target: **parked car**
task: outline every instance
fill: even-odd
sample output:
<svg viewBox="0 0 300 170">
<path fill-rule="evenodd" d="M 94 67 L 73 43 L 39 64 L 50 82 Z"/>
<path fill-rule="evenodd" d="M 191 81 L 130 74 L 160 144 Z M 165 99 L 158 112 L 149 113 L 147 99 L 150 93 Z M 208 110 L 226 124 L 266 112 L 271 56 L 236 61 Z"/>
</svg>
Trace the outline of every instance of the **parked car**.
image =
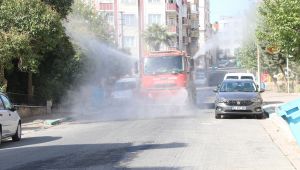
<svg viewBox="0 0 300 170">
<path fill-rule="evenodd" d="M 230 63 L 228 60 L 220 60 L 218 63 L 218 67 L 220 68 L 224 68 L 228 66 Z"/>
<path fill-rule="evenodd" d="M 123 78 L 117 81 L 114 86 L 113 88 L 112 95 L 111 94 L 113 101 L 125 101 L 129 99 L 132 99 L 137 96 L 138 88 L 138 83 L 137 78 L 133 77 L 135 78 Z"/>
<path fill-rule="evenodd" d="M 0 144 L 1 144 L 2 139 L 11 137 L 13 141 L 19 141 L 21 138 L 21 119 L 18 113 L 15 108 L 11 103 L 7 96 L 2 93 L 0 93 Z"/>
<path fill-rule="evenodd" d="M 194 74 L 194 85 L 197 86 L 202 86 L 207 84 L 207 78 L 205 72 L 201 70 L 196 70 Z"/>
<path fill-rule="evenodd" d="M 263 102 L 262 98 L 260 94 L 263 90 L 259 91 L 254 81 L 249 79 L 243 80 L 234 79 L 232 80 L 224 80 L 219 87 L 220 88 L 213 90 L 216 92 L 215 109 L 215 118 L 218 119 L 223 115 L 253 115 L 260 119 L 263 118 L 262 102 Z"/>
</svg>

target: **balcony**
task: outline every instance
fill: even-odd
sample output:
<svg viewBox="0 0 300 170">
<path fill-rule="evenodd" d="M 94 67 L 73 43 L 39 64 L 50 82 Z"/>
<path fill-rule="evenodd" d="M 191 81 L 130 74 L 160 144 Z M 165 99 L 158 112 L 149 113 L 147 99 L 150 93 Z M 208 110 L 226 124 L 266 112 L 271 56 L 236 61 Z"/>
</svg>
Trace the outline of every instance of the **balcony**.
<svg viewBox="0 0 300 170">
<path fill-rule="evenodd" d="M 176 33 L 177 29 L 176 30 L 176 26 L 172 25 L 168 25 L 167 29 L 168 31 L 168 32 L 172 33 Z"/>
<path fill-rule="evenodd" d="M 195 37 L 195 38 L 199 37 L 199 30 L 192 30 L 190 33 L 190 37 Z"/>
<path fill-rule="evenodd" d="M 113 9 L 113 3 L 100 3 L 96 5 L 96 10 L 107 11 L 112 11 Z"/>
<path fill-rule="evenodd" d="M 169 12 L 177 12 L 178 8 L 176 3 L 167 3 L 166 6 L 166 11 Z"/>
</svg>

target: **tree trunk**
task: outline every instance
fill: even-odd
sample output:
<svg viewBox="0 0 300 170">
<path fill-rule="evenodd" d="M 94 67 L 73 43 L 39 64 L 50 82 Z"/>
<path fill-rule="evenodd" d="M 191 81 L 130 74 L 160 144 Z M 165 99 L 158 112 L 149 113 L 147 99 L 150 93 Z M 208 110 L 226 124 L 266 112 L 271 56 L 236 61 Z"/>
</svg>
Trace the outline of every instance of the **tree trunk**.
<svg viewBox="0 0 300 170">
<path fill-rule="evenodd" d="M 160 49 L 160 45 L 162 44 L 155 44 L 154 46 L 154 50 L 157 51 L 161 50 Z"/>
<path fill-rule="evenodd" d="M 283 75 L 286 82 L 287 82 L 287 78 L 283 68 L 281 64 L 280 66 L 280 69 Z"/>
<path fill-rule="evenodd" d="M 32 103 L 33 95 L 32 79 L 32 72 L 29 71 L 28 74 L 28 85 L 27 83 L 28 89 L 27 91 L 28 95 L 28 103 Z"/>
<path fill-rule="evenodd" d="M 0 89 L 2 92 L 6 92 L 7 88 L 7 80 L 5 78 L 5 74 L 4 70 L 5 70 L 3 65 L 0 65 Z"/>
</svg>

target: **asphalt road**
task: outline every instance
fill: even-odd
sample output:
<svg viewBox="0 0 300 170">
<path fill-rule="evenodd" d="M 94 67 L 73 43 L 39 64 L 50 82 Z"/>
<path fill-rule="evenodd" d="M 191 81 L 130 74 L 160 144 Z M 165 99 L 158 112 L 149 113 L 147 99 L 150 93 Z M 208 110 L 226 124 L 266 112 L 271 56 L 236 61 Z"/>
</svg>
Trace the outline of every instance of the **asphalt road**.
<svg viewBox="0 0 300 170">
<path fill-rule="evenodd" d="M 212 95 L 208 89 L 203 90 L 199 89 L 199 94 L 206 103 L 202 108 L 166 109 L 158 113 L 154 106 L 141 109 L 127 109 L 115 107 L 108 112 L 93 114 L 86 114 L 76 117 L 80 119 L 47 129 L 25 135 L 23 140 L 15 143 L 8 141 L 0 146 L 0 169 L 20 169 L 24 170 L 47 169 L 143 169 L 176 169 L 231 170 L 240 169 L 285 170 L 294 169 L 291 163 L 273 142 L 264 128 L 260 121 L 267 121 L 240 117 L 232 119 L 214 119 L 213 109 L 210 109 Z M 98 116 L 105 113 L 106 116 Z"/>
</svg>

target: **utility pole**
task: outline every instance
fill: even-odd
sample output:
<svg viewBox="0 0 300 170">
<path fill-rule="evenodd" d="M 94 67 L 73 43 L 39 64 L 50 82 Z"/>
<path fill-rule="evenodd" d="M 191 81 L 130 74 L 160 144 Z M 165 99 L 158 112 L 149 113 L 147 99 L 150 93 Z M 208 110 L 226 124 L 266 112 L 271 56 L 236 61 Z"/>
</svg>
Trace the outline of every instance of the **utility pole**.
<svg viewBox="0 0 300 170">
<path fill-rule="evenodd" d="M 142 12 L 141 1 L 144 1 L 142 0 L 138 0 L 138 29 L 139 45 L 139 62 L 140 64 L 138 65 L 141 65 L 142 58 L 143 52 L 142 37 Z M 141 70 L 141 68 L 138 69 Z"/>
<path fill-rule="evenodd" d="M 140 0 L 138 0 L 138 28 L 139 44 L 139 59 L 141 59 L 142 55 L 142 47 L 141 45 L 142 41 L 141 37 L 142 33 L 141 34 L 142 30 L 141 26 L 142 24 L 142 18 L 141 11 L 142 13 L 141 8 L 141 4 Z"/>
<path fill-rule="evenodd" d="M 123 15 L 123 11 L 120 12 L 120 16 L 121 30 L 121 48 L 124 49 L 124 24 L 123 20 L 124 22 Z"/>
<path fill-rule="evenodd" d="M 257 42 L 257 73 L 258 85 L 258 89 L 260 92 L 261 88 L 261 75 L 260 60 L 260 48 Z"/>
</svg>

